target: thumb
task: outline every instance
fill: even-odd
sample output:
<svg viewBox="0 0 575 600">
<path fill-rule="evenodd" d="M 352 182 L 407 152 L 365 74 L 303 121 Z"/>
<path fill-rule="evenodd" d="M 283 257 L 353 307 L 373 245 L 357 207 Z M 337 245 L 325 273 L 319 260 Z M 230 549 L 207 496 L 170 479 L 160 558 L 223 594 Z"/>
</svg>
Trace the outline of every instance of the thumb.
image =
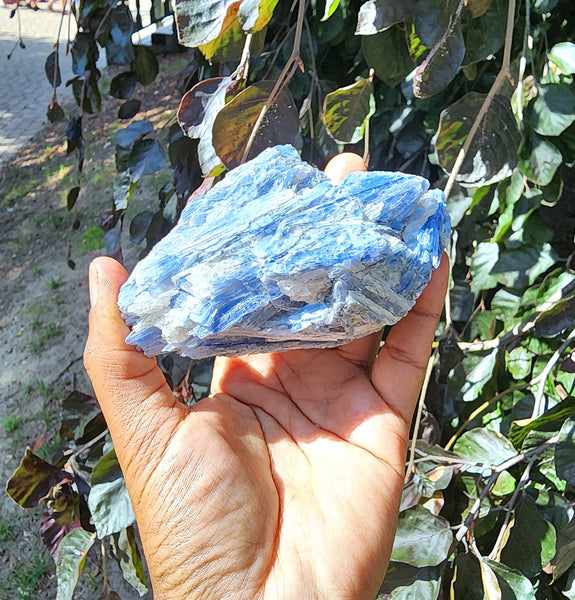
<svg viewBox="0 0 575 600">
<path fill-rule="evenodd" d="M 184 406 L 176 402 L 155 359 L 146 356 L 124 341 L 130 331 L 121 317 L 117 304 L 118 291 L 128 276 L 124 268 L 116 261 L 108 257 L 101 257 L 94 260 L 90 266 L 90 297 L 92 306 L 89 317 L 89 335 L 84 354 L 84 363 L 112 436 L 121 463 L 122 447 L 137 447 L 142 445 L 147 435 L 153 433 L 154 425 L 162 422 L 156 412 L 165 409 L 185 410 Z"/>
</svg>

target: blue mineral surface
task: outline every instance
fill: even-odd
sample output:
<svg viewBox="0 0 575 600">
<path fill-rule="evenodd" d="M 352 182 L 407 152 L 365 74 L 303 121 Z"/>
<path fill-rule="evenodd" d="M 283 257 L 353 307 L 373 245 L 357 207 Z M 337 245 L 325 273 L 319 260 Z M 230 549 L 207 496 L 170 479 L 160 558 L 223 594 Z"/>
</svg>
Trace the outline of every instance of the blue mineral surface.
<svg viewBox="0 0 575 600">
<path fill-rule="evenodd" d="M 297 348 L 332 347 L 370 334 L 398 321 L 408 312 L 438 266 L 450 234 L 450 224 L 441 190 L 430 190 L 428 181 L 418 176 L 384 172 L 355 172 L 334 187 L 322 172 L 302 161 L 292 146 L 278 146 L 262 152 L 258 157 L 230 172 L 204 196 L 193 200 L 185 209 L 176 227 L 136 267 L 121 289 L 118 302 L 123 317 L 132 330 L 126 341 L 150 355 L 173 351 L 193 358 L 289 350 Z"/>
</svg>

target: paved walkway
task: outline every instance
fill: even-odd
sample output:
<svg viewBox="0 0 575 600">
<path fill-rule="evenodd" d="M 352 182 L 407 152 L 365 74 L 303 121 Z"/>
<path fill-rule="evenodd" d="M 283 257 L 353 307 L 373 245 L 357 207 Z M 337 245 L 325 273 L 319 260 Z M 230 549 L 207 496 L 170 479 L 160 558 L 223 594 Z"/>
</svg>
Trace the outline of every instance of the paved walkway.
<svg viewBox="0 0 575 600">
<path fill-rule="evenodd" d="M 45 74 L 44 67 L 46 58 L 52 50 L 56 40 L 61 17 L 59 13 L 53 13 L 47 10 L 47 3 L 40 3 L 41 10 L 35 11 L 21 6 L 14 17 L 10 19 L 11 8 L 0 4 L 0 168 L 9 165 L 9 159 L 14 154 L 47 123 L 46 112 L 51 98 L 52 90 Z M 71 88 L 65 88 L 65 82 L 72 77 L 71 56 L 64 57 L 65 43 L 67 39 L 68 17 L 65 16 L 60 53 L 62 84 L 57 90 L 59 99 L 66 100 L 72 97 Z M 26 49 L 18 47 L 18 21 L 20 21 L 21 35 Z M 74 19 L 72 19 L 72 34 L 75 33 Z M 11 59 L 7 58 L 12 51 Z"/>
</svg>

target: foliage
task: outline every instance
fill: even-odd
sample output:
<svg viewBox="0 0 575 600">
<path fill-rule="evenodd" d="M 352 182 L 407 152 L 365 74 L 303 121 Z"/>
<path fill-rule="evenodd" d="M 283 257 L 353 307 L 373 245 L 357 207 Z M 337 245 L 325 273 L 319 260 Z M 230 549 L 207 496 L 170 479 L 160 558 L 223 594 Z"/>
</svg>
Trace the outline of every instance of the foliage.
<svg viewBox="0 0 575 600">
<path fill-rule="evenodd" d="M 181 41 L 194 49 L 176 82 L 184 97 L 164 149 L 149 122 L 139 119 L 138 94 L 157 74 L 157 59 L 148 49 L 132 46 L 126 5 L 105 0 L 82 0 L 75 13 L 81 31 L 71 45 L 75 76 L 71 83 L 80 109 L 69 118 L 67 149 L 77 157 L 78 181 L 67 197 L 71 211 L 82 187 L 83 115 L 99 108 L 102 91 L 96 59 L 103 47 L 112 63 L 126 63 L 126 68 L 110 82 L 110 94 L 126 101 L 118 117 L 130 121 L 113 135 L 117 171 L 110 211 L 102 216 L 100 236 L 91 235 L 85 244 L 103 242 L 108 253 L 121 258 L 120 236 L 126 210 L 140 181 L 169 161 L 174 168 L 174 182 L 161 187 L 157 210 L 137 213 L 129 227 L 132 244 L 145 243 L 144 254 L 169 230 L 194 190 L 205 191 L 218 177 L 271 144 L 292 143 L 301 150 L 303 158 L 321 167 L 343 148 L 363 154 L 371 169 L 413 171 L 445 190 L 453 227 L 451 288 L 432 356 L 434 362 L 418 412 L 423 416 L 411 450 L 392 562 L 380 593 L 380 598 L 575 598 L 575 442 L 575 352 L 570 351 L 575 339 L 574 214 L 570 201 L 575 188 L 572 166 L 575 161 L 575 21 L 570 0 L 367 0 L 259 1 L 179 0 L 176 6 Z M 86 551 L 98 535 L 107 539 L 128 581 L 142 593 L 145 578 L 127 499 L 101 415 L 91 415 L 93 399 L 77 395 L 68 399 L 61 436 L 68 453 L 48 464 L 28 452 L 8 484 L 8 492 L 23 506 L 43 505 L 42 536 L 69 578 L 59 583 L 61 598 L 70 597 Z M 159 359 L 177 398 L 187 402 L 208 388 L 211 365 L 168 356 Z M 56 91 L 60 80 L 57 45 L 46 61 L 46 72 Z M 64 118 L 55 93 L 48 114 L 51 119 Z"/>
</svg>

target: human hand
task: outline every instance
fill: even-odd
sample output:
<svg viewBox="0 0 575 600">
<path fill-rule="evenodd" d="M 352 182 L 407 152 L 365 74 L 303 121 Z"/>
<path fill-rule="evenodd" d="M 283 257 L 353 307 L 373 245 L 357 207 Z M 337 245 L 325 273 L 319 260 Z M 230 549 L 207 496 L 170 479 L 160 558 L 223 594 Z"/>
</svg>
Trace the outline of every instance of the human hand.
<svg viewBox="0 0 575 600">
<path fill-rule="evenodd" d="M 149 358 L 124 342 L 129 331 L 117 309 L 117 293 L 128 275 L 121 265 L 109 258 L 97 258 L 90 267 L 90 333 L 85 352 L 85 363 L 110 431 L 135 512 L 156 600 L 209 599 L 334 600 L 374 598 L 383 579 L 392 548 L 403 481 L 409 425 L 426 367 L 446 288 L 448 267 L 446 257 L 411 312 L 392 328 L 378 357 L 379 333 L 334 349 L 303 350 L 216 360 L 211 395 L 190 408 L 176 401 L 153 357 Z M 352 171 L 366 168 L 356 155 L 340 155 L 329 164 L 325 172 L 335 181 Z"/>
</svg>

